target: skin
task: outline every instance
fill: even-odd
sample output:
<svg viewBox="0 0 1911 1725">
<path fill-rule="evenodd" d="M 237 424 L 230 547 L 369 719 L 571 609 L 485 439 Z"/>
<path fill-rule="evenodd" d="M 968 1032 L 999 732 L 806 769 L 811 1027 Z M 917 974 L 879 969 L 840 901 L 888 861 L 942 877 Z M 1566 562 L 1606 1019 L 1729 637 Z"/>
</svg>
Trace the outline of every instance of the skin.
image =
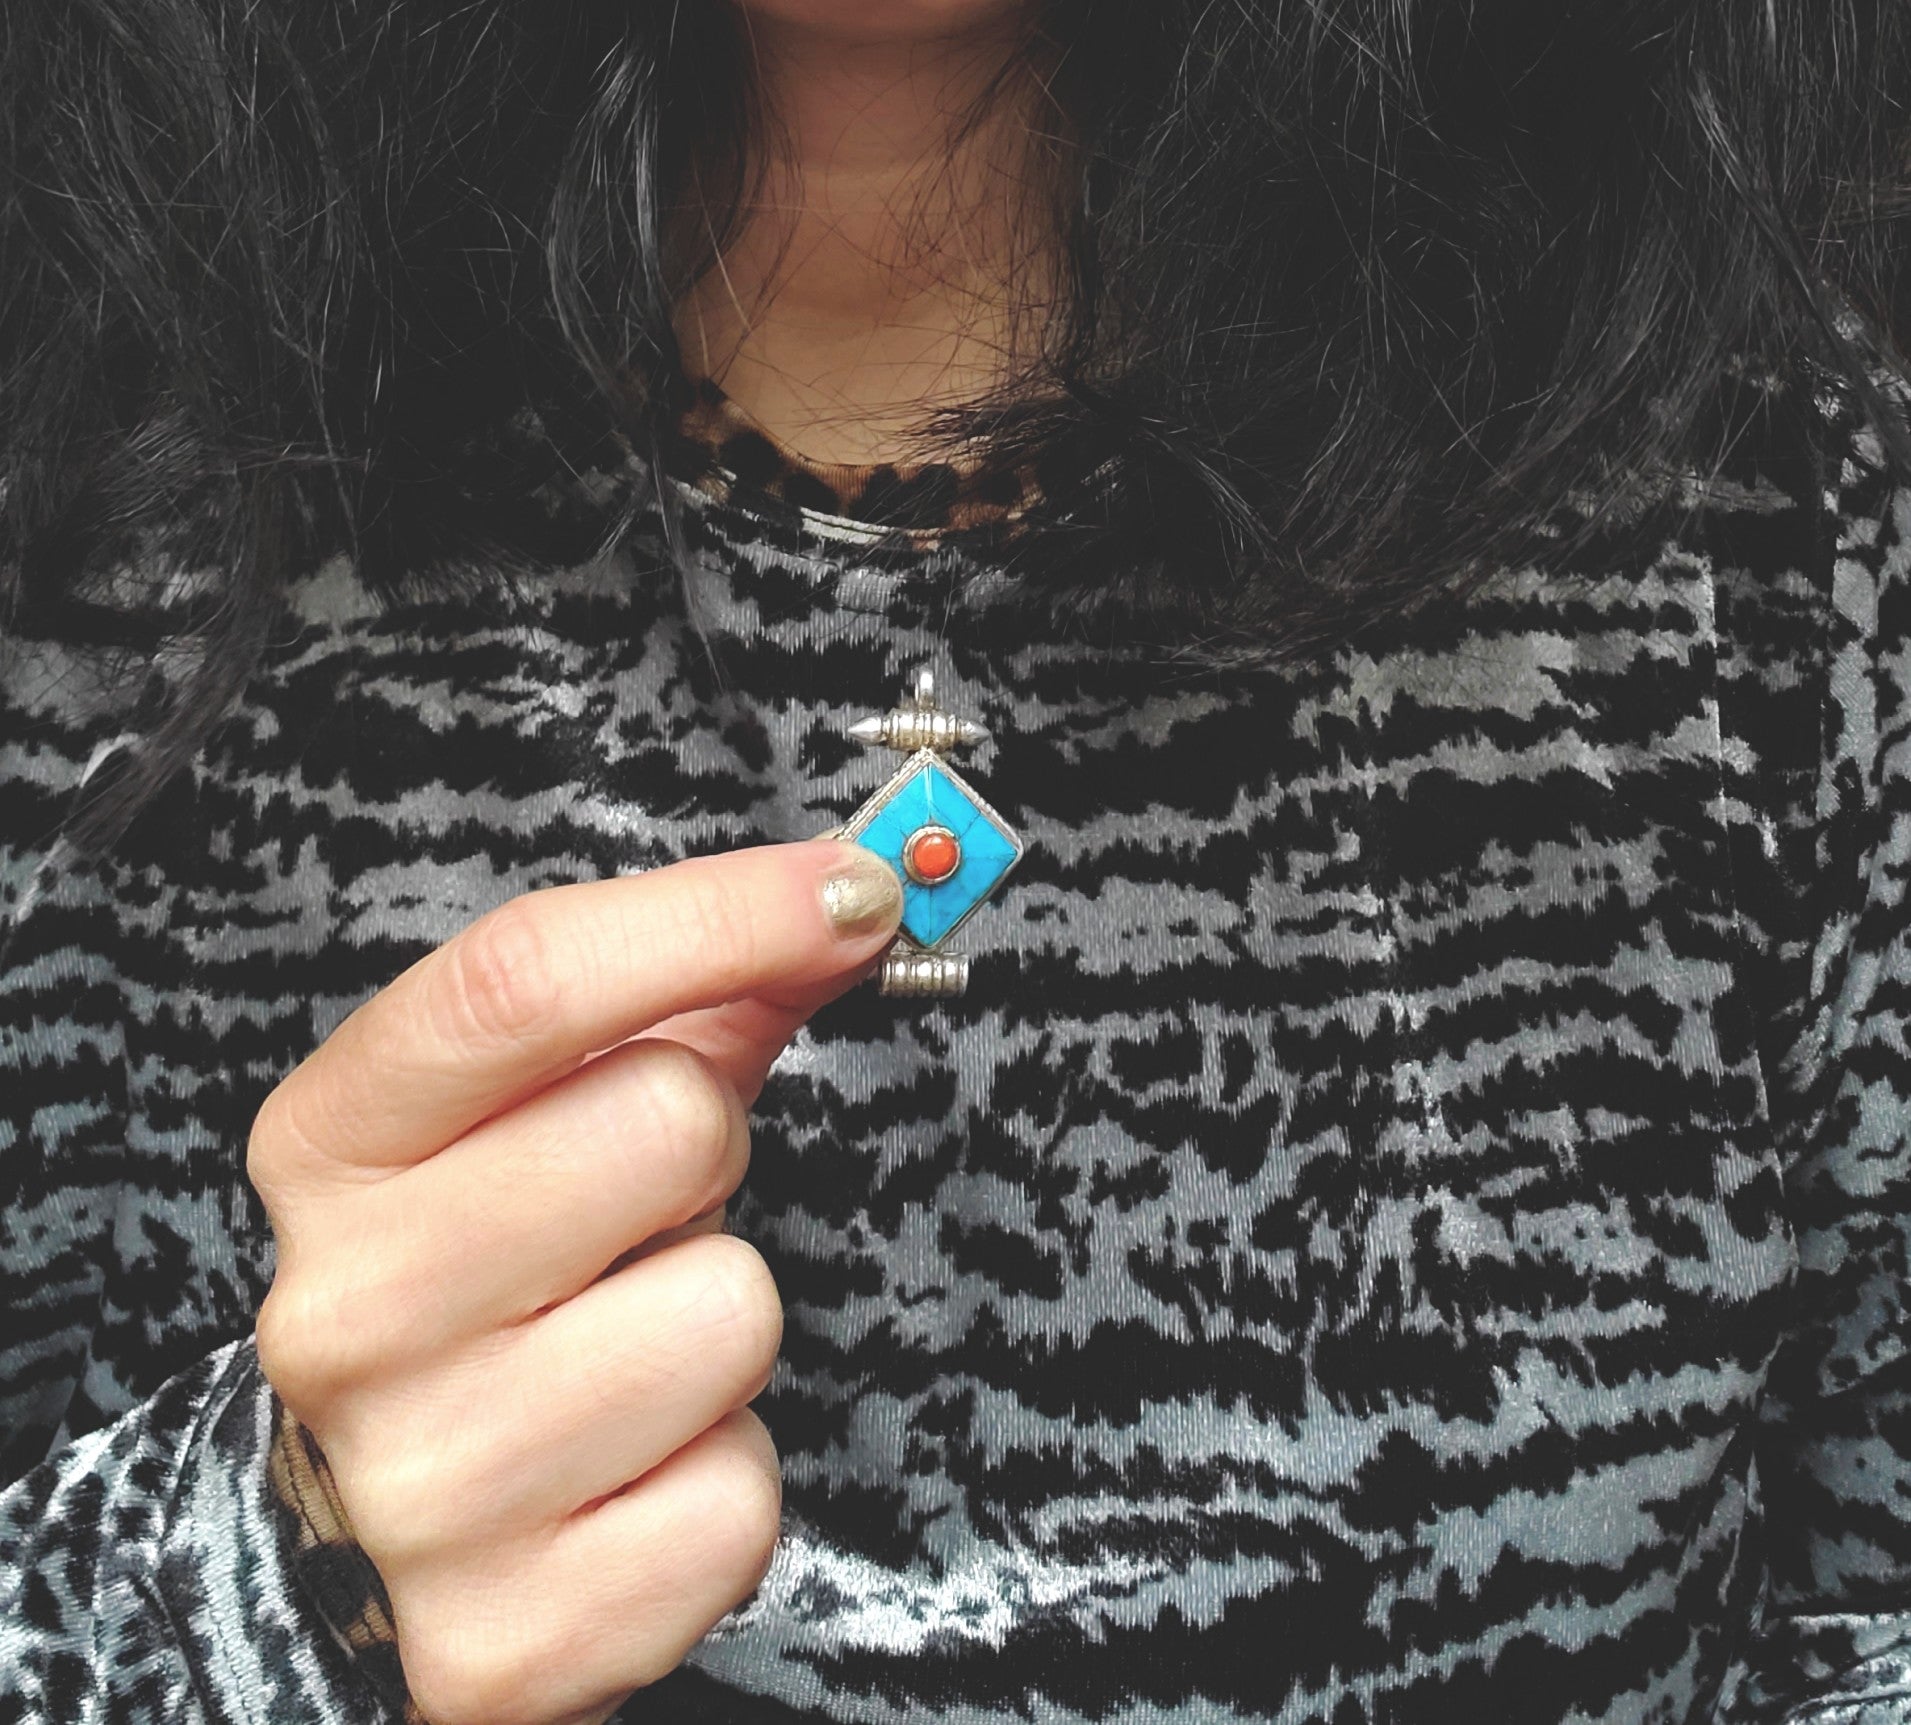
<svg viewBox="0 0 1911 1725">
<path fill-rule="evenodd" d="M 1057 121 L 1037 75 L 1013 70 L 978 126 L 957 125 L 1024 44 L 1025 7 L 1002 0 L 921 0 L 872 6 L 840 0 L 754 0 L 744 8 L 762 96 L 784 144 L 737 240 L 681 307 L 677 323 L 688 367 L 712 378 L 777 441 L 815 460 L 867 464 L 908 454 L 929 410 L 974 399 L 1004 377 L 1017 343 L 1010 302 L 1040 304 L 1051 267 L 1027 212 L 1032 153 L 1051 147 Z"/>
<path fill-rule="evenodd" d="M 748 1110 L 774 1057 L 809 1014 L 864 975 L 894 933 L 901 887 L 885 864 L 850 845 L 813 840 L 522 896 L 473 924 L 362 1006 L 268 1098 L 251 1135 L 247 1167 L 278 1237 L 278 1272 L 255 1326 L 264 1375 L 321 1443 L 355 1533 L 387 1585 L 411 1695 L 433 1725 L 602 1725 L 630 1693 L 672 1670 L 697 1639 L 761 1580 L 778 1534 L 781 1489 L 774 1446 L 747 1404 L 765 1387 L 781 1336 L 781 1302 L 760 1256 L 721 1231 L 722 1209 L 748 1162 Z M 831 882 L 861 880 L 866 917 L 846 934 L 826 914 Z"/>
<path fill-rule="evenodd" d="M 781 1337 L 781 1301 L 761 1258 L 720 1228 L 748 1158 L 748 1113 L 771 1063 L 809 1014 L 866 975 L 895 932 L 901 887 L 887 866 L 854 847 L 820 840 L 696 860 L 644 875 L 530 893 L 477 921 L 366 1003 L 276 1089 L 255 1121 L 247 1165 L 278 1239 L 277 1272 L 255 1328 L 264 1375 L 322 1445 L 355 1535 L 386 1583 L 411 1696 L 433 1725 L 602 1725 L 631 1693 L 667 1673 L 764 1575 L 779 1530 L 781 1481 L 771 1438 L 747 1406 L 766 1385 Z M 1017 8 L 997 0 L 761 0 L 747 8 L 766 89 L 792 143 L 768 207 L 681 318 L 687 346 L 775 436 L 828 460 L 882 459 L 928 403 L 969 390 L 1001 364 L 1000 284 L 1015 252 L 998 174 L 1023 112 L 1011 102 L 949 161 L 948 120 L 1006 60 Z M 826 889 L 856 867 L 877 913 L 848 935 L 831 924 Z M 925 230 L 962 239 L 924 248 Z"/>
</svg>

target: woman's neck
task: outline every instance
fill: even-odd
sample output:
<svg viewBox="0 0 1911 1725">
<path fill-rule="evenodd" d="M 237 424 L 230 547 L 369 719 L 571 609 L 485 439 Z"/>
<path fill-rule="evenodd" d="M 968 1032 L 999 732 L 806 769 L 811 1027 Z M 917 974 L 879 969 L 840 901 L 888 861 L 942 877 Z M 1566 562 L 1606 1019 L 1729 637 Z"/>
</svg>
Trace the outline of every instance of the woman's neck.
<svg viewBox="0 0 1911 1725">
<path fill-rule="evenodd" d="M 764 106 L 774 120 L 777 149 L 738 237 L 681 306 L 677 320 L 687 367 L 715 379 L 731 399 L 785 446 L 816 460 L 868 464 L 913 454 L 910 437 L 937 408 L 973 398 L 1003 378 L 1018 305 L 1029 305 L 1031 272 L 1042 268 L 1027 242 L 1027 168 L 1042 95 L 1037 78 L 1019 64 L 1014 8 L 952 36 L 899 41 L 851 23 L 838 27 L 780 16 L 791 7 L 747 9 Z"/>
</svg>

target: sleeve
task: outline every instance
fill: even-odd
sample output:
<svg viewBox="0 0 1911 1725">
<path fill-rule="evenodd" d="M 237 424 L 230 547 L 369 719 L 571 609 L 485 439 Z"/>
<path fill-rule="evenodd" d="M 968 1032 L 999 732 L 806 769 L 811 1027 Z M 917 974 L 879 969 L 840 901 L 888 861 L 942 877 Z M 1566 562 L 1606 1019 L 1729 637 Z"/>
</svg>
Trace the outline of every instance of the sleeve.
<svg viewBox="0 0 1911 1725">
<path fill-rule="evenodd" d="M 322 1624 L 291 1570 L 296 1552 L 272 1476 L 275 1433 L 283 1416 L 248 1340 L 230 1344 L 178 1376 L 115 1423 L 77 1440 L 0 1494 L 0 1720 L 16 1725 L 385 1725 L 401 1716 Z"/>
<path fill-rule="evenodd" d="M 141 1247 L 123 1199 L 140 1170 L 131 1140 L 122 948 L 131 911 L 99 870 L 66 859 L 55 836 L 74 793 L 122 728 L 90 700 L 84 659 L 47 642 L 25 643 L 0 641 L 0 1314 L 0 1725 L 423 1725 L 408 1703 L 387 1619 L 381 1640 L 376 1572 L 326 1509 L 320 1462 L 262 1375 L 249 1335 L 192 1358 L 134 1406 L 92 1354 L 98 1326 L 142 1318 L 119 1310 L 104 1266 Z"/>
<path fill-rule="evenodd" d="M 1822 639 L 1815 653 L 1821 690 L 1817 771 L 1805 790 L 1809 850 L 1797 900 L 1795 1037 L 1768 1076 L 1799 1268 L 1761 1422 L 1757 1467 L 1766 1553 L 1763 1607 L 1735 1691 L 1718 1716 L 1726 1725 L 1911 1725 L 1911 897 L 1911 489 L 1860 417 L 1824 477 L 1827 547 Z M 1902 413 L 1905 392 L 1893 384 L 1892 407 Z"/>
</svg>

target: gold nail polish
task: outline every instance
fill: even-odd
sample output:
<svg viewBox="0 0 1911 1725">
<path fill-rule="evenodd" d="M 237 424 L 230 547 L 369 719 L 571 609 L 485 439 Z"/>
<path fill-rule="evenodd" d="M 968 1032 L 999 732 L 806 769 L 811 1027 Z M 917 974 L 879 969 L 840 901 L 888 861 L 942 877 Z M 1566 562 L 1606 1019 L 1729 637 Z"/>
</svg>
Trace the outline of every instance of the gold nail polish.
<svg viewBox="0 0 1911 1725">
<path fill-rule="evenodd" d="M 836 935 L 853 940 L 896 925 L 901 915 L 903 899 L 901 879 L 882 859 L 856 847 L 824 884 L 822 894 L 825 913 Z"/>
</svg>

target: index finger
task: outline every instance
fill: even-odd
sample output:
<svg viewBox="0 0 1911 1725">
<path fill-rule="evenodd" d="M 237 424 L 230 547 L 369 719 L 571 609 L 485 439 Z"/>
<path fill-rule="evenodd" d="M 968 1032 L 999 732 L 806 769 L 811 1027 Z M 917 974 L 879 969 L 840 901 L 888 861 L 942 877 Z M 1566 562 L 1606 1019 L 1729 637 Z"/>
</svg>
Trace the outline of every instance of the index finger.
<svg viewBox="0 0 1911 1725">
<path fill-rule="evenodd" d="M 900 882 L 888 866 L 861 848 L 832 839 L 698 858 L 638 876 L 546 889 L 519 897 L 480 918 L 355 1011 L 268 1099 L 253 1136 L 271 1158 L 294 1158 L 302 1170 L 378 1176 L 424 1160 L 482 1121 L 554 1081 L 588 1057 L 669 1018 L 766 993 L 783 1000 L 866 964 L 893 936 L 901 906 Z"/>
</svg>

